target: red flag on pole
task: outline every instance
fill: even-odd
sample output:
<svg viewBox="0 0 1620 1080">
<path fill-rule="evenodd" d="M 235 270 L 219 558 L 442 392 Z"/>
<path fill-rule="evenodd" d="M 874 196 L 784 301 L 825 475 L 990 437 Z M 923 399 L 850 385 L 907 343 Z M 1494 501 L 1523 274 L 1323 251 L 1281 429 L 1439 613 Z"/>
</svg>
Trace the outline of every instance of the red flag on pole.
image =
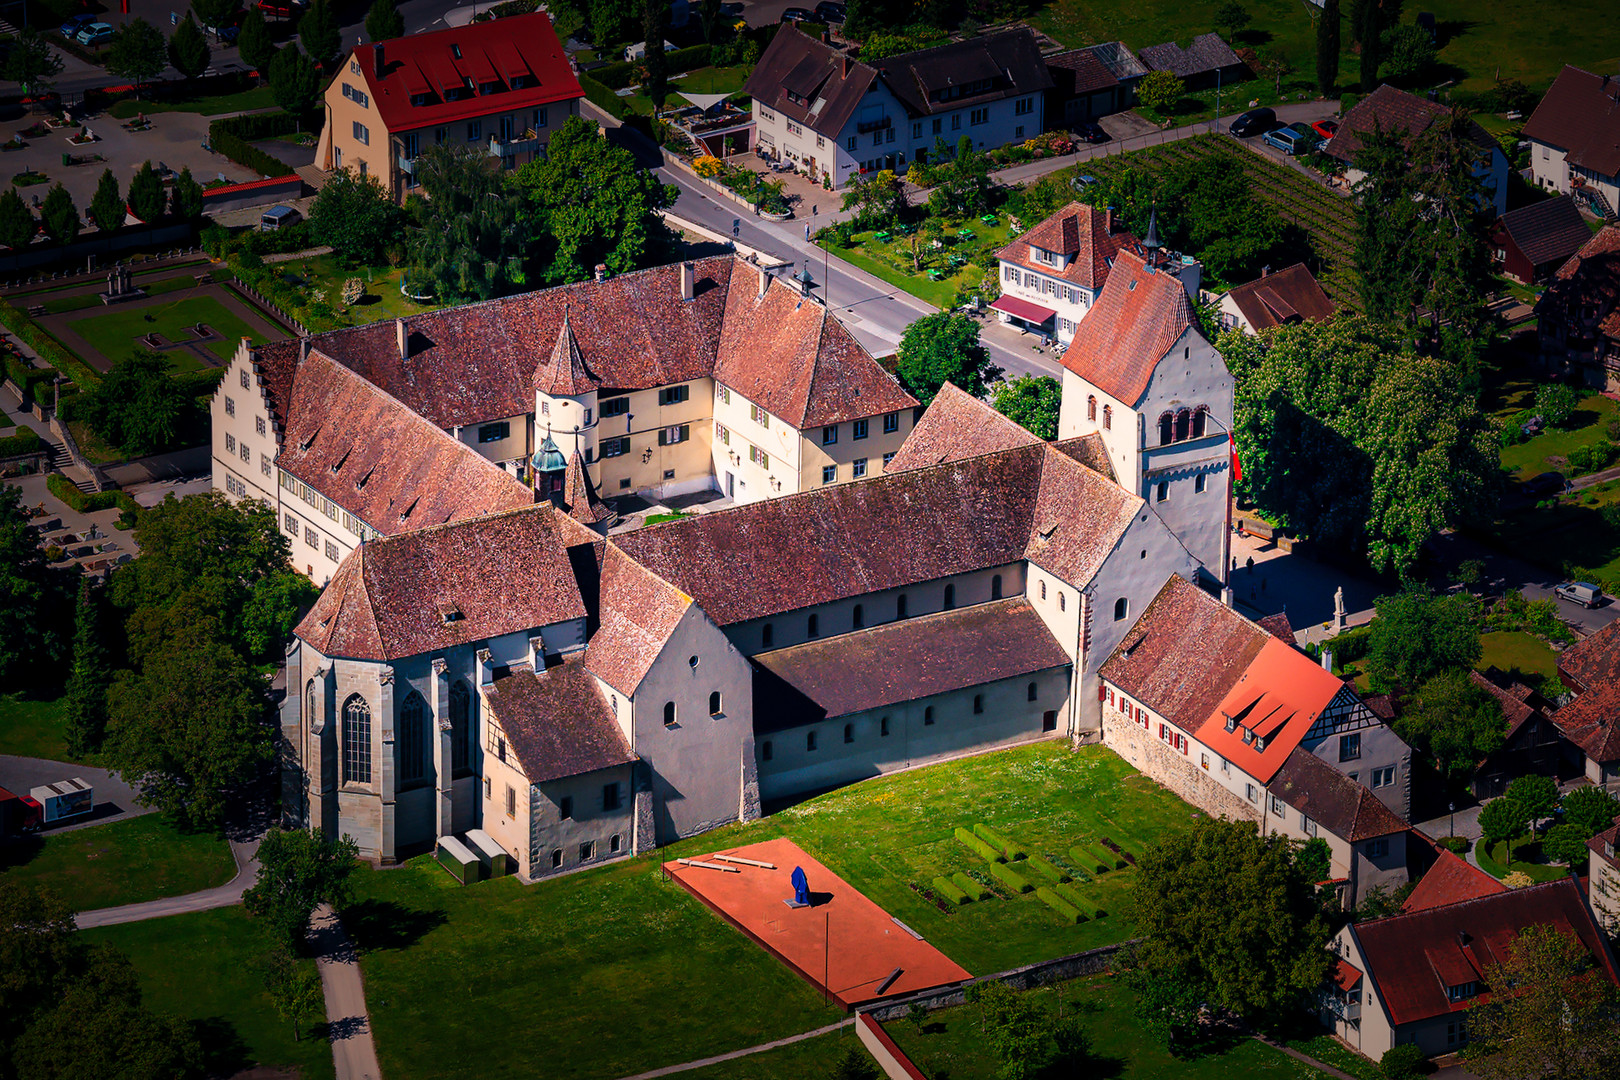
<svg viewBox="0 0 1620 1080">
<path fill-rule="evenodd" d="M 1232 474 L 1234 483 L 1242 481 L 1242 469 L 1235 438 L 1235 433 L 1230 433 L 1229 437 Z"/>
</svg>

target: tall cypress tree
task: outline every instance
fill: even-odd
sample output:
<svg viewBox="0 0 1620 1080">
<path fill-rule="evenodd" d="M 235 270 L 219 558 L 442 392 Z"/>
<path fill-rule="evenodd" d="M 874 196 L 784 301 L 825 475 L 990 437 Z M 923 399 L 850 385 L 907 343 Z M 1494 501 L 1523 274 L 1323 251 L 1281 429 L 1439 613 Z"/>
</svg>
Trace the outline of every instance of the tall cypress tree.
<svg viewBox="0 0 1620 1080">
<path fill-rule="evenodd" d="M 1324 97 L 1331 94 L 1338 76 L 1341 41 L 1341 21 L 1339 0 L 1325 0 L 1317 28 L 1317 40 L 1316 71 L 1319 91 Z"/>
<path fill-rule="evenodd" d="M 84 755 L 98 750 L 105 736 L 107 720 L 107 694 L 110 678 L 108 655 L 101 635 L 99 602 L 87 577 L 81 578 L 75 617 L 74 653 L 72 671 L 66 686 L 67 735 L 73 754 Z"/>
<path fill-rule="evenodd" d="M 1363 93 L 1372 93 L 1377 87 L 1380 62 L 1382 19 L 1380 10 L 1376 3 L 1367 3 L 1363 10 L 1363 22 L 1361 28 L 1361 47 L 1360 80 Z"/>
</svg>

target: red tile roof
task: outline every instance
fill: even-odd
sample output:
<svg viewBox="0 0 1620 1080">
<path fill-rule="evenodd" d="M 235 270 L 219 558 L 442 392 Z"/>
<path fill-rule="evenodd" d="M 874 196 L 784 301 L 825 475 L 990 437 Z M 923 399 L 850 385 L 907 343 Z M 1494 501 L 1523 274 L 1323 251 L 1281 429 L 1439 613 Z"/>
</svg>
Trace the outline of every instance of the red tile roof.
<svg viewBox="0 0 1620 1080">
<path fill-rule="evenodd" d="M 1265 631 L 1182 576 L 1172 575 L 1100 670 L 1100 676 L 1137 701 L 1189 732 L 1197 730 L 1211 715 L 1269 639 Z"/>
<path fill-rule="evenodd" d="M 534 503 L 532 492 L 508 473 L 348 369 L 315 351 L 296 369 L 277 464 L 385 536 Z"/>
<path fill-rule="evenodd" d="M 1333 981 L 1342 991 L 1349 991 L 1359 986 L 1363 978 L 1363 973 L 1357 968 L 1341 957 L 1336 957 L 1331 975 Z"/>
<path fill-rule="evenodd" d="M 1610 75 L 1599 76 L 1572 66 L 1565 66 L 1522 129 L 1522 137 L 1564 149 L 1568 163 L 1609 176 L 1620 174 L 1620 80 Z"/>
<path fill-rule="evenodd" d="M 1255 332 L 1290 322 L 1306 321 L 1319 322 L 1334 314 L 1334 305 L 1305 265 L 1300 263 L 1231 289 L 1229 295 Z"/>
<path fill-rule="evenodd" d="M 324 655 L 366 660 L 391 660 L 585 617 L 586 609 L 568 551 L 596 543 L 600 539 L 547 504 L 369 541 L 350 553 L 294 633 Z"/>
<path fill-rule="evenodd" d="M 1320 715 L 1343 688 L 1343 683 L 1290 645 L 1269 637 L 1216 709 L 1195 733 L 1196 738 L 1263 783 L 1270 783 Z M 1236 722 L 1232 731 L 1225 730 L 1227 716 Z M 1246 740 L 1246 731 L 1254 736 Z"/>
<path fill-rule="evenodd" d="M 1192 311 L 1184 288 L 1177 278 L 1151 269 L 1135 253 L 1121 250 L 1094 307 L 1080 323 L 1073 340 L 1061 359 L 1066 368 L 1118 400 L 1133 406 L 1145 392 L 1157 364 L 1192 325 Z"/>
<path fill-rule="evenodd" d="M 1111 230 L 1112 216 L 1108 210 L 1073 202 L 1013 240 L 997 253 L 997 259 L 1092 290 L 1101 289 L 1107 280 L 1112 260 L 1121 249 L 1142 253 L 1138 242 L 1129 232 Z M 1061 268 L 1034 261 L 1030 251 L 1031 245 L 1066 256 L 1069 262 Z"/>
<path fill-rule="evenodd" d="M 565 475 L 565 483 L 562 495 L 562 508 L 571 518 L 588 526 L 593 526 L 616 516 L 614 512 L 601 502 L 590 479 L 587 467 L 581 454 L 576 450 L 570 458 Z"/>
<path fill-rule="evenodd" d="M 1407 832 L 1409 825 L 1386 806 L 1367 788 L 1308 751 L 1297 748 L 1291 752 L 1271 783 L 1271 791 L 1291 807 L 1307 815 L 1332 834 L 1350 843 Z"/>
<path fill-rule="evenodd" d="M 1620 870 L 1620 861 L 1615 854 L 1615 846 L 1620 843 L 1620 818 L 1616 818 L 1616 825 L 1597 834 L 1588 841 L 1588 846 L 1595 856 L 1612 866 Z"/>
<path fill-rule="evenodd" d="M 518 113 L 548 104 L 583 97 L 583 92 L 546 13 L 535 13 L 416 34 L 380 43 L 384 61 L 380 72 L 376 66 L 377 49 L 369 44 L 352 50 L 348 64 L 358 65 L 382 122 L 392 134 L 499 113 Z M 446 90 L 463 90 L 469 77 L 475 85 L 499 80 L 508 87 L 497 93 L 444 101 Z M 412 95 L 430 93 L 432 104 L 411 105 Z M 513 77 L 523 77 L 527 84 L 518 90 L 509 88 Z M 349 78 L 347 63 L 338 73 L 338 82 Z"/>
<path fill-rule="evenodd" d="M 570 315 L 566 309 L 556 342 L 547 358 L 537 369 L 534 378 L 534 390 L 552 396 L 579 396 L 598 389 L 601 383 L 587 370 L 571 327 Z"/>
<path fill-rule="evenodd" d="M 1065 455 L 1109 480 L 1117 481 L 1117 475 L 1109 458 L 1107 447 L 1100 432 L 1092 432 L 1082 436 L 1057 441 L 1052 444 L 1053 449 Z"/>
<path fill-rule="evenodd" d="M 1563 325 L 1571 338 L 1586 336 L 1588 326 L 1608 337 L 1620 340 L 1620 226 L 1611 225 L 1603 226 L 1568 262 L 1558 269 L 1535 309 L 1545 332 L 1549 323 Z"/>
<path fill-rule="evenodd" d="M 590 671 L 621 693 L 632 696 L 692 602 L 692 598 L 640 566 L 613 542 L 607 543 L 602 561 L 600 593 L 600 625 L 585 653 Z"/>
<path fill-rule="evenodd" d="M 1593 235 L 1572 197 L 1566 195 L 1539 201 L 1503 214 L 1494 227 L 1507 235 L 1533 266 L 1565 262 L 1590 241 Z"/>
<path fill-rule="evenodd" d="M 1507 891 L 1507 887 L 1497 879 L 1449 850 L 1436 847 L 1436 860 L 1410 893 L 1402 908 L 1402 913 L 1411 913 L 1462 902 Z"/>
<path fill-rule="evenodd" d="M 1612 623 L 1599 631 L 1567 648 L 1558 656 L 1558 671 L 1567 683 L 1573 682 L 1576 693 L 1574 700 L 1555 711 L 1549 718 L 1566 737 L 1594 761 L 1604 763 L 1620 760 L 1620 623 Z"/>
<path fill-rule="evenodd" d="M 929 405 L 885 470 L 889 474 L 965 459 L 1016 447 L 1038 444 L 1041 440 L 985 403 L 947 382 Z"/>
<path fill-rule="evenodd" d="M 1482 981 L 1487 968 L 1508 958 L 1513 943 L 1523 928 L 1545 924 L 1574 937 L 1598 960 L 1593 976 L 1620 983 L 1613 960 L 1573 877 L 1487 895 L 1457 903 L 1355 924 L 1353 928 L 1371 977 L 1394 1024 L 1402 1025 L 1466 1010 L 1473 999 L 1449 1001 L 1446 987 Z"/>
<path fill-rule="evenodd" d="M 1412 141 L 1438 119 L 1452 111 L 1448 106 L 1422 98 L 1384 83 L 1356 104 L 1344 118 L 1334 136 L 1322 148 L 1324 153 L 1345 162 L 1353 162 L 1362 145 L 1361 134 L 1376 130 L 1387 133 L 1403 133 L 1402 143 L 1410 149 Z M 1477 122 L 1469 121 L 1469 136 L 1486 154 L 1498 149 L 1494 140 Z"/>
<path fill-rule="evenodd" d="M 524 670 L 496 680 L 484 693 L 492 714 L 502 729 L 525 777 L 533 784 L 580 775 L 636 760 L 594 677 L 587 668 L 584 654 L 575 653 L 539 672 Z"/>
</svg>

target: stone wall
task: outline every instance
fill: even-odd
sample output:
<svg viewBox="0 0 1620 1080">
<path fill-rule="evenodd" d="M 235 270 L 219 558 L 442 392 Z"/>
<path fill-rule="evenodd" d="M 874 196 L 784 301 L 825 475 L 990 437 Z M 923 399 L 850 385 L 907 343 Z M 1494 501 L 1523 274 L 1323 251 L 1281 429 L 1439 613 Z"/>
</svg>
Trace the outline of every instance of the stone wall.
<svg viewBox="0 0 1620 1080">
<path fill-rule="evenodd" d="M 1259 820 L 1260 809 L 1231 792 L 1198 764 L 1200 745 L 1193 741 L 1189 754 L 1182 754 L 1157 737 L 1158 717 L 1152 718 L 1147 728 L 1126 719 L 1116 706 L 1103 707 L 1103 742 L 1130 764 L 1183 800 L 1213 815 L 1230 817 L 1239 820 Z"/>
<path fill-rule="evenodd" d="M 979 977 L 965 982 L 923 991 L 901 999 L 890 1000 L 860 1011 L 881 1022 L 905 1017 L 913 1003 L 930 1010 L 964 1004 L 968 987 L 980 982 L 1001 981 L 1018 990 L 1026 990 L 1086 976 L 1100 974 L 1110 970 L 1113 958 L 1120 950 L 1137 943 L 1139 938 Z"/>
</svg>

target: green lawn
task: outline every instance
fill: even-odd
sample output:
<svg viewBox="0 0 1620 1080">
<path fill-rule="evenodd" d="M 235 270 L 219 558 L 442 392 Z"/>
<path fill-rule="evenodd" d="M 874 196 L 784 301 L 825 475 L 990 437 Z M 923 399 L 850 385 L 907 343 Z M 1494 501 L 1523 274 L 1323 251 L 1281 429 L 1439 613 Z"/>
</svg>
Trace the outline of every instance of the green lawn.
<svg viewBox="0 0 1620 1080">
<path fill-rule="evenodd" d="M 276 101 L 270 87 L 266 85 L 234 94 L 183 98 L 159 101 L 127 98 L 114 103 L 107 111 L 108 115 L 119 120 L 128 120 L 142 113 L 150 115 L 167 112 L 190 112 L 210 116 L 274 108 Z"/>
<path fill-rule="evenodd" d="M 189 328 L 200 321 L 224 337 L 207 345 L 207 350 L 225 362 L 234 356 L 240 338 L 248 337 L 262 343 L 263 335 L 254 331 L 213 296 L 199 295 L 158 306 L 117 309 L 106 313 L 70 320 L 69 326 L 105 357 L 115 362 L 130 355 L 146 334 L 156 332 L 169 342 L 195 340 Z M 202 365 L 188 349 L 170 348 L 163 351 L 178 371 L 198 370 Z"/>
<path fill-rule="evenodd" d="M 1543 862 L 1539 842 L 1521 838 L 1513 843 L 1511 866 L 1507 864 L 1508 854 L 1506 841 L 1490 845 L 1479 844 L 1476 848 L 1476 856 L 1479 866 L 1497 878 L 1505 878 L 1509 873 L 1524 872 L 1536 883 L 1551 881 L 1567 876 L 1567 868 L 1556 864 L 1550 865 Z"/>
<path fill-rule="evenodd" d="M 91 292 L 86 294 L 61 296 L 45 302 L 43 306 L 49 315 L 102 307 L 98 293 Z M 195 270 L 189 273 L 179 276 L 153 281 L 137 281 L 139 287 L 145 289 L 148 295 L 159 295 L 195 287 Z"/>
<path fill-rule="evenodd" d="M 716 1054 L 816 1028 L 835 1018 L 810 987 L 671 883 L 657 870 L 660 861 L 786 835 L 969 970 L 983 974 L 1123 940 L 1132 934 L 1127 902 L 1134 870 L 1112 871 L 1093 881 L 1076 872 L 1075 889 L 1108 914 L 1077 926 L 1063 924 L 1037 897 L 1007 892 L 945 913 L 911 889 L 957 871 L 983 873 L 986 865 L 953 838 L 953 827 L 985 822 L 1033 852 L 1068 866 L 1068 848 L 1106 836 L 1136 853 L 1163 830 L 1189 824 L 1197 813 L 1099 746 L 1074 751 L 1050 741 L 855 784 L 749 824 L 718 830 L 640 858 L 526 887 L 509 878 L 462 889 L 425 857 L 391 872 L 361 871 L 356 888 L 361 905 L 344 916 L 365 949 L 363 964 L 384 1071 L 415 1076 L 531 1075 L 542 1060 L 548 1076 L 609 1078 Z M 509 1039 L 491 1046 L 488 1031 L 518 1030 L 542 1000 L 547 1006 L 544 1046 Z M 638 1023 L 620 1027 L 613 1041 L 601 1039 L 600 1015 L 605 1001 Z M 430 1062 L 407 1052 L 431 1025 L 438 1052 Z M 447 996 L 462 1004 L 450 1013 L 441 1006 Z"/>
<path fill-rule="evenodd" d="M 1569 471 L 1565 458 L 1573 449 L 1607 439 L 1607 423 L 1616 417 L 1617 402 L 1598 393 L 1583 398 L 1567 429 L 1546 431 L 1520 444 L 1503 448 L 1501 455 L 1502 465 L 1514 478 L 1523 481 L 1548 470 Z M 1533 398 L 1526 401 L 1526 395 L 1510 393 L 1504 396 L 1504 411 L 1508 413 L 1534 407 Z M 1509 409 L 1506 403 L 1516 403 L 1516 408 Z"/>
<path fill-rule="evenodd" d="M 1502 671 L 1515 673 L 1530 685 L 1536 685 L 1539 680 L 1557 681 L 1557 654 L 1542 640 L 1529 633 L 1521 631 L 1498 631 L 1481 635 L 1483 654 L 1478 665 L 1480 670 L 1493 666 Z"/>
<path fill-rule="evenodd" d="M 210 833 L 183 833 L 163 821 L 156 813 L 65 833 L 29 838 L 0 850 L 0 866 L 9 880 L 53 889 L 85 911 L 195 892 L 223 884 L 235 876 L 236 868 L 227 841 Z"/>
<path fill-rule="evenodd" d="M 257 1064 L 294 1070 L 304 1080 L 324 1080 L 334 1075 L 331 1047 L 324 1035 L 324 1024 L 302 1029 L 302 1041 L 295 1041 L 290 1023 L 280 1019 L 262 986 L 262 959 L 269 950 L 260 932 L 240 905 L 219 909 L 80 932 L 92 941 L 110 944 L 129 954 L 140 974 L 146 1005 L 193 1021 L 209 1055 L 210 1075 L 228 1076 Z M 415 1033 L 413 1044 L 419 1048 L 431 1046 L 433 1033 L 425 1028 Z M 377 1007 L 374 991 L 368 986 L 368 1006 Z M 408 1068 L 393 1075 L 418 1075 Z"/>
<path fill-rule="evenodd" d="M 842 259 L 873 275 L 881 280 L 913 295 L 938 308 L 950 308 L 956 294 L 956 283 L 948 278 L 939 282 L 932 281 L 923 276 L 902 272 L 888 263 L 873 258 L 859 247 L 847 248 L 834 242 L 827 242 L 828 249 Z"/>
<path fill-rule="evenodd" d="M 66 734 L 65 703 L 63 699 L 48 701 L 31 700 L 12 695 L 0 697 L 0 754 L 42 758 L 63 761 L 76 760 L 69 752 Z"/>
<path fill-rule="evenodd" d="M 1059 1008 L 1079 1011 L 1100 1062 L 1084 1075 L 1128 1077 L 1132 1080 L 1225 1080 L 1260 1077 L 1269 1080 L 1318 1080 L 1325 1074 L 1253 1039 L 1242 1039 L 1223 1052 L 1190 1059 L 1176 1059 L 1140 1024 L 1136 999 L 1123 985 L 1107 975 L 1079 980 L 1028 992 L 1054 1015 Z M 884 1024 L 890 1035 L 926 1076 L 955 1080 L 995 1080 L 1000 1067 L 979 1030 L 975 1011 L 970 1005 L 931 1012 L 920 1030 L 903 1019 Z"/>
<path fill-rule="evenodd" d="M 997 215 L 997 225 L 987 226 L 977 218 L 948 220 L 944 225 L 944 247 L 934 250 L 920 232 L 910 236 L 894 235 L 887 241 L 876 239 L 875 230 L 854 233 L 850 247 L 831 239 L 826 242 L 833 253 L 874 275 L 940 308 L 951 308 L 960 290 L 976 288 L 983 280 L 988 266 L 993 274 L 996 264 L 995 253 L 1005 246 L 1010 237 L 1011 221 L 1005 213 Z M 918 272 L 911 245 L 914 238 L 918 240 L 922 269 Z M 962 240 L 955 235 L 964 226 L 974 233 L 974 240 Z M 963 265 L 953 267 L 948 260 L 952 254 L 964 260 Z M 937 271 L 942 275 L 938 281 L 929 277 L 929 271 Z"/>
<path fill-rule="evenodd" d="M 779 1048 L 681 1074 L 684 1080 L 820 1080 L 834 1075 L 834 1069 L 848 1047 L 855 1047 L 867 1061 L 871 1058 L 855 1034 L 851 1023 L 839 1031 Z"/>
<path fill-rule="evenodd" d="M 1320 1034 L 1313 1037 L 1282 1040 L 1286 1045 L 1330 1066 L 1338 1069 L 1362 1080 L 1385 1080 L 1385 1075 L 1377 1063 L 1351 1050 L 1328 1034 Z"/>
<path fill-rule="evenodd" d="M 354 268 L 343 268 L 332 256 L 315 256 L 267 267 L 270 272 L 249 282 L 257 289 L 315 331 L 367 324 L 436 309 L 441 305 L 435 303 L 419 304 L 400 293 L 400 283 L 405 270 L 386 266 Z M 355 276 L 366 282 L 366 291 L 359 303 L 340 314 L 332 309 L 339 303 L 344 281 Z M 327 299 L 328 311 L 310 310 L 309 306 L 316 292 L 322 292 Z"/>
</svg>

